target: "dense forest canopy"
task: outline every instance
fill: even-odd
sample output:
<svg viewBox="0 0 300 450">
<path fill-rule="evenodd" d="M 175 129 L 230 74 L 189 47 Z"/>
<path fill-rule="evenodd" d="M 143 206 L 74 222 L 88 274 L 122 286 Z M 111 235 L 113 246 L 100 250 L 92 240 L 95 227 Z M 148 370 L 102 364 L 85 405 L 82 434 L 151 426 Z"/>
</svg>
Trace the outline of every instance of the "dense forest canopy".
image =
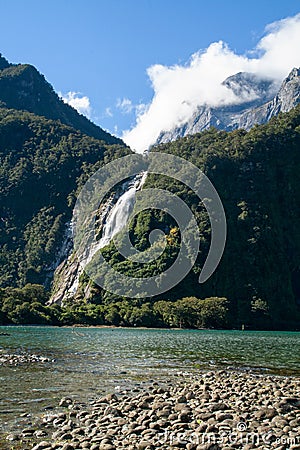
<svg viewBox="0 0 300 450">
<path fill-rule="evenodd" d="M 300 245 L 299 220 L 300 202 L 300 174 L 299 170 L 300 142 L 300 108 L 298 107 L 287 114 L 282 114 L 263 126 L 257 126 L 247 133 L 240 129 L 229 134 L 212 129 L 207 132 L 180 140 L 168 145 L 162 145 L 153 151 L 165 151 L 188 159 L 205 171 L 219 192 L 226 212 L 228 227 L 228 239 L 224 255 L 220 266 L 208 282 L 201 286 L 192 281 L 183 281 L 185 294 L 201 297 L 213 295 L 224 296 L 230 299 L 232 309 L 239 323 L 249 323 L 252 309 L 264 305 L 265 316 L 263 320 L 265 326 L 281 327 L 290 322 L 296 324 L 299 319 L 300 296 L 299 283 L 300 274 L 299 267 Z M 203 250 L 198 263 L 202 265 L 207 245 L 205 239 Z M 188 196 L 187 198 L 193 208 L 193 198 Z M 203 231 L 205 236 L 205 224 Z"/>
<path fill-rule="evenodd" d="M 213 129 L 166 144 L 152 148 L 152 152 L 165 152 L 183 157 L 192 162 L 206 173 L 218 191 L 225 209 L 228 223 L 228 237 L 224 255 L 220 265 L 210 279 L 201 286 L 198 282 L 198 275 L 207 255 L 210 242 L 210 223 L 205 209 L 199 204 L 198 199 L 187 187 L 169 178 L 149 175 L 145 187 L 158 187 L 176 193 L 188 204 L 197 218 L 201 234 L 201 246 L 198 259 L 193 269 L 185 279 L 170 291 L 151 301 L 175 300 L 186 297 L 204 298 L 213 296 L 228 298 L 231 326 L 239 327 L 243 324 L 267 328 L 299 328 L 300 288 L 299 283 L 300 273 L 299 269 L 300 239 L 299 227 L 300 193 L 299 151 L 300 147 L 300 106 L 292 111 L 271 120 L 267 125 L 254 127 L 249 133 L 239 130 L 229 133 Z M 170 217 L 155 210 L 142 211 L 131 224 L 131 239 L 139 249 L 147 248 L 149 232 L 155 227 L 167 231 L 167 244 L 164 254 L 151 264 L 140 265 L 125 260 L 117 252 L 112 243 L 102 252 L 118 271 L 131 275 L 147 276 L 158 273 L 172 263 L 180 245 L 180 233 Z M 94 301 L 106 302 L 109 295 L 95 288 Z"/>
</svg>

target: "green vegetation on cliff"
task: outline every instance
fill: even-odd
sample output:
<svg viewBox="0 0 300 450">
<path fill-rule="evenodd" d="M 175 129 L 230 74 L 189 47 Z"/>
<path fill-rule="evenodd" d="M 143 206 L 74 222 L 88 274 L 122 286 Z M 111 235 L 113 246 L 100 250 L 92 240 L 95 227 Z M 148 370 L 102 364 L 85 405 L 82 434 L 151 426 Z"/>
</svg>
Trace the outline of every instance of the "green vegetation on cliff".
<svg viewBox="0 0 300 450">
<path fill-rule="evenodd" d="M 59 254 L 66 228 L 66 223 L 70 221 L 78 187 L 96 170 L 104 163 L 128 153 L 126 147 L 119 145 L 110 145 L 104 142 L 87 136 L 76 130 L 54 121 L 22 111 L 0 108 L 0 192 L 1 196 L 0 219 L 0 286 L 22 286 L 28 283 L 36 283 L 45 284 L 49 287 L 56 259 L 59 263 Z"/>
<path fill-rule="evenodd" d="M 228 238 L 221 264 L 208 282 L 200 286 L 196 276 L 206 257 L 209 243 L 208 226 L 201 212 L 197 213 L 203 238 L 203 242 L 198 261 L 193 271 L 172 293 L 173 297 L 178 292 L 202 298 L 208 296 L 224 296 L 230 300 L 231 310 L 238 326 L 249 323 L 252 309 L 260 305 L 257 309 L 257 325 L 264 327 L 300 327 L 300 235 L 299 230 L 300 208 L 300 106 L 286 114 L 282 114 L 263 126 L 257 126 L 247 133 L 241 130 L 229 133 L 212 130 L 159 147 L 153 151 L 163 151 L 184 157 L 200 167 L 208 176 L 218 191 L 226 212 L 228 228 Z M 187 194 L 187 189 L 181 189 L 181 194 L 196 212 L 198 207 L 193 196 Z M 172 188 L 172 182 L 165 180 L 161 185 Z M 263 304 L 263 314 L 258 314 Z M 159 181 L 153 181 L 154 185 L 159 185 Z"/>
<path fill-rule="evenodd" d="M 208 215 L 189 188 L 169 178 L 149 175 L 145 187 L 155 187 L 168 190 L 177 194 L 189 205 L 197 219 L 201 235 L 201 246 L 198 259 L 193 269 L 184 280 L 171 290 L 152 300 L 175 300 L 185 297 L 205 298 L 210 297 L 225 297 L 229 300 L 230 323 L 233 327 L 249 326 L 263 328 L 300 328 L 300 270 L 299 266 L 300 254 L 299 216 L 300 204 L 300 106 L 290 112 L 273 119 L 266 125 L 254 127 L 249 133 L 239 130 L 229 133 L 214 129 L 167 144 L 152 148 L 152 152 L 164 152 L 180 156 L 194 163 L 206 173 L 218 191 L 226 212 L 228 228 L 228 239 L 221 263 L 211 278 L 201 286 L 198 282 L 198 275 L 207 256 L 210 243 L 210 227 Z M 173 220 L 164 213 L 149 209 L 141 213 L 131 224 L 131 239 L 139 249 L 147 248 L 149 234 L 153 227 L 162 229 L 167 235 L 167 246 L 163 255 L 149 264 L 140 264 L 127 261 L 118 253 L 112 243 L 103 250 L 104 257 L 116 268 L 126 274 L 148 277 L 164 270 L 171 264 L 180 244 L 180 234 Z M 110 296 L 105 292 L 94 288 L 89 300 L 100 303 L 107 301 Z"/>
</svg>

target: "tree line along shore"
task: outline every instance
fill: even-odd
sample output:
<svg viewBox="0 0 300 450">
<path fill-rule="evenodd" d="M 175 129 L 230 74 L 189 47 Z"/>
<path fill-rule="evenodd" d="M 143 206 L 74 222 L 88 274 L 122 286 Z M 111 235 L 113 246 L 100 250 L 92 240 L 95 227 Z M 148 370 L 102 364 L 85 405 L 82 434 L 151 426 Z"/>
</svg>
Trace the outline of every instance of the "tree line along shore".
<svg viewBox="0 0 300 450">
<path fill-rule="evenodd" d="M 201 299 L 194 297 L 185 297 L 176 301 L 158 300 L 140 300 L 124 298 L 117 298 L 100 304 L 81 300 L 77 301 L 67 301 L 63 306 L 56 304 L 48 305 L 49 293 L 40 285 L 27 284 L 24 288 L 0 288 L 0 325 L 50 325 L 63 326 L 74 325 L 99 326 L 112 326 L 166 328 L 180 328 L 201 329 L 205 328 L 226 329 L 275 329 L 269 314 L 267 305 L 261 300 L 255 300 L 252 304 L 251 314 L 245 324 L 237 320 L 232 313 L 228 300 L 223 297 L 212 297 Z"/>
</svg>

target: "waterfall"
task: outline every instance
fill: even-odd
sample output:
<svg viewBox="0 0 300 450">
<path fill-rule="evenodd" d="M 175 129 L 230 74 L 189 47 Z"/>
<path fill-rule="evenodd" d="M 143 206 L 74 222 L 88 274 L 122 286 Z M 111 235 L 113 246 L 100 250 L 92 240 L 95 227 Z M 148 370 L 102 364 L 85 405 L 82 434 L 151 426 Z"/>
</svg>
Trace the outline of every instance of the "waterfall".
<svg viewBox="0 0 300 450">
<path fill-rule="evenodd" d="M 124 226 L 127 222 L 131 212 L 132 212 L 134 204 L 136 189 L 132 187 L 120 197 L 115 206 L 112 210 L 108 218 L 103 230 L 103 236 L 100 240 L 99 244 L 99 248 L 101 248 L 108 244 L 115 235 L 122 230 Z"/>
<path fill-rule="evenodd" d="M 66 259 L 70 254 L 72 250 L 73 244 L 73 225 L 72 221 L 65 223 L 65 230 L 62 243 L 56 254 L 56 258 L 50 265 L 46 267 L 46 278 L 44 283 L 45 287 L 50 287 L 55 271 L 62 261 Z"/>
<path fill-rule="evenodd" d="M 93 243 L 88 251 L 87 250 L 88 256 L 84 263 L 84 267 L 90 262 L 97 251 L 109 244 L 112 238 L 122 230 L 126 225 L 134 206 L 136 192 L 142 188 L 147 176 L 147 171 L 137 175 L 130 183 L 126 182 L 126 187 L 123 185 L 124 192 L 117 201 L 110 211 L 104 224 L 102 235 L 99 241 Z"/>
<path fill-rule="evenodd" d="M 86 266 L 92 259 L 95 254 L 102 248 L 109 244 L 112 238 L 124 228 L 127 223 L 134 206 L 136 192 L 142 188 L 146 180 L 147 172 L 141 172 L 132 179 L 123 183 L 121 190 L 122 194 L 109 199 L 106 204 L 102 206 L 101 216 L 102 234 L 99 240 L 94 240 L 90 247 L 86 249 L 83 255 L 77 255 L 76 259 L 67 245 L 64 251 L 68 248 L 69 253 L 61 265 L 57 267 L 56 274 L 58 281 L 58 286 L 56 290 L 53 294 L 50 303 L 61 303 L 64 298 L 71 297 L 76 294 L 79 284 L 79 279 Z M 72 222 L 68 228 L 68 230 L 72 230 Z"/>
</svg>

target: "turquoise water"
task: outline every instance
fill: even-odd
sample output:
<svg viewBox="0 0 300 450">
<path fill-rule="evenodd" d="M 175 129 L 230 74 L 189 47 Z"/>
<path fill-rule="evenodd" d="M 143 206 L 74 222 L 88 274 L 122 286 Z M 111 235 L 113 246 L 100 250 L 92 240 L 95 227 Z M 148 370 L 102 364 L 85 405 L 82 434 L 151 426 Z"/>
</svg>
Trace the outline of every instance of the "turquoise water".
<svg viewBox="0 0 300 450">
<path fill-rule="evenodd" d="M 46 407 L 56 406 L 62 396 L 69 395 L 80 400 L 97 397 L 105 392 L 121 388 L 131 388 L 136 383 L 142 380 L 171 378 L 179 372 L 194 371 L 209 368 L 237 368 L 241 370 L 254 369 L 264 373 L 287 374 L 300 374 L 300 333 L 288 332 L 268 332 L 165 330 L 90 328 L 24 327 L 0 327 L 0 333 L 9 333 L 9 337 L 0 335 L 0 353 L 36 353 L 56 360 L 50 363 L 25 365 L 14 367 L 0 366 L 0 420 L 5 429 L 6 424 L 18 419 L 22 413 L 40 411 Z"/>
</svg>

